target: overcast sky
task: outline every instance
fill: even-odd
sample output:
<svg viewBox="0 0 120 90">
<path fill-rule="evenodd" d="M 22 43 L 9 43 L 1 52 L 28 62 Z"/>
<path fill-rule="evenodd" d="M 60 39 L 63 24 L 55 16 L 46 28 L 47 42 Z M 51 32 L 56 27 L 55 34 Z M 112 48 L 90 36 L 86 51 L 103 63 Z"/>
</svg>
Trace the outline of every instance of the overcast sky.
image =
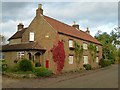
<svg viewBox="0 0 120 90">
<path fill-rule="evenodd" d="M 96 31 L 100 30 L 104 32 L 110 33 L 111 31 L 112 30 L 118 26 L 118 3 L 116 2 L 61 2 L 43 2 L 42 5 L 43 5 L 42 7 L 44 11 L 44 15 L 46 15 L 53 18 L 63 22 L 69 25 L 72 25 L 74 20 L 78 25 L 79 23 L 80 29 L 82 29 L 84 32 L 88 26 L 90 30 L 90 34 L 93 36 L 98 32 Z M 14 34 L 17 30 L 17 25 L 22 22 L 27 28 L 35 16 L 36 12 L 36 10 L 38 7 L 38 2 L 35 3 L 31 2 L 3 2 L 2 5 L 2 31 L 3 35 L 7 36 L 7 38 Z"/>
</svg>

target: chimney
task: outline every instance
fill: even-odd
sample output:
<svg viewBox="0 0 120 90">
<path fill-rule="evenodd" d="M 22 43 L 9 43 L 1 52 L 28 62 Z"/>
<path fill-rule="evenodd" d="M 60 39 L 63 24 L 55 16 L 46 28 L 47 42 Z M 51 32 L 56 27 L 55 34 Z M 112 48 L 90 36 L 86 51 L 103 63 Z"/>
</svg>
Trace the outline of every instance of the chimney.
<svg viewBox="0 0 120 90">
<path fill-rule="evenodd" d="M 89 34 L 90 34 L 90 31 L 88 27 L 87 28 L 86 33 Z"/>
<path fill-rule="evenodd" d="M 79 30 L 79 25 L 75 23 L 75 22 L 74 20 L 74 24 L 71 26 Z"/>
<path fill-rule="evenodd" d="M 38 9 L 36 11 L 36 16 L 39 16 L 40 14 L 44 15 L 43 14 L 42 4 L 38 4 Z"/>
<path fill-rule="evenodd" d="M 18 27 L 18 31 L 21 31 L 24 27 L 25 26 L 21 23 L 19 23 Z"/>
</svg>

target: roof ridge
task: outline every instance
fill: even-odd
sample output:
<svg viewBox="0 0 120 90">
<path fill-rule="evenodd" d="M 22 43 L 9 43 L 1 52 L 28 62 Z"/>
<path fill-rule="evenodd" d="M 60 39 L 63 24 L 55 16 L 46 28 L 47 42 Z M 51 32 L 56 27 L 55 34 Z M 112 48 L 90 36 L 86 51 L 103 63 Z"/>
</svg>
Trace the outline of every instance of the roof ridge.
<svg viewBox="0 0 120 90">
<path fill-rule="evenodd" d="M 55 20 L 61 23 L 70 27 L 75 28 L 65 23 L 54 18 L 48 17 L 50 16 L 42 15 L 44 16 L 51 19 Z"/>
<path fill-rule="evenodd" d="M 62 33 L 76 37 L 82 39 L 86 41 L 88 41 L 98 44 L 102 45 L 101 44 L 101 43 L 91 35 L 86 33 L 85 31 L 78 29 L 80 30 L 75 30 L 77 29 L 67 24 L 55 19 L 48 16 L 45 16 L 44 14 L 44 19 L 55 29 L 59 32 Z"/>
</svg>

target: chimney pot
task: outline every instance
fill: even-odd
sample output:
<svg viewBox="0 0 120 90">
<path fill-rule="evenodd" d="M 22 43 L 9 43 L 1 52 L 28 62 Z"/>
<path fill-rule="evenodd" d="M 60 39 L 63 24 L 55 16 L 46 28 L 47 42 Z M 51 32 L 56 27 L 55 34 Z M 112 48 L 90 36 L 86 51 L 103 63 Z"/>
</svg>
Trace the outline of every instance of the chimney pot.
<svg viewBox="0 0 120 90">
<path fill-rule="evenodd" d="M 21 23 L 19 23 L 18 27 L 18 31 L 21 31 L 24 27 L 25 26 Z"/>
<path fill-rule="evenodd" d="M 75 23 L 71 26 L 79 30 L 79 26 L 80 25 L 76 24 L 75 20 L 73 23 Z"/>
<path fill-rule="evenodd" d="M 88 27 L 87 28 L 86 33 L 89 34 L 90 34 L 90 31 Z"/>
<path fill-rule="evenodd" d="M 42 4 L 38 4 L 38 8 L 42 9 Z"/>
<path fill-rule="evenodd" d="M 43 14 L 42 4 L 38 4 L 38 9 L 36 11 L 36 16 L 39 16 L 40 14 L 44 15 Z"/>
</svg>

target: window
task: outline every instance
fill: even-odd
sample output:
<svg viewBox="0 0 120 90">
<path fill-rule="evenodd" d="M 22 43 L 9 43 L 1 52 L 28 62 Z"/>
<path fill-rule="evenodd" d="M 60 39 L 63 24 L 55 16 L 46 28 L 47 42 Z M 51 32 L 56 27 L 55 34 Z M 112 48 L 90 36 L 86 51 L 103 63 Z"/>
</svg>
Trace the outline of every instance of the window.
<svg viewBox="0 0 120 90">
<path fill-rule="evenodd" d="M 99 51 L 99 47 L 97 46 L 96 45 L 96 50 Z"/>
<path fill-rule="evenodd" d="M 88 64 L 88 56 L 83 56 L 84 60 L 84 63 L 82 64 Z"/>
<path fill-rule="evenodd" d="M 99 61 L 98 55 L 96 58 L 96 63 L 100 62 Z"/>
<path fill-rule="evenodd" d="M 73 47 L 73 40 L 69 40 L 69 47 Z"/>
<path fill-rule="evenodd" d="M 85 43 L 83 43 L 83 49 L 87 49 L 87 44 Z"/>
<path fill-rule="evenodd" d="M 24 58 L 24 52 L 18 52 L 18 59 L 20 59 Z"/>
<path fill-rule="evenodd" d="M 69 58 L 69 64 L 73 64 L 73 55 L 70 55 Z"/>
<path fill-rule="evenodd" d="M 30 32 L 29 35 L 29 41 L 34 41 L 34 32 Z"/>
</svg>

